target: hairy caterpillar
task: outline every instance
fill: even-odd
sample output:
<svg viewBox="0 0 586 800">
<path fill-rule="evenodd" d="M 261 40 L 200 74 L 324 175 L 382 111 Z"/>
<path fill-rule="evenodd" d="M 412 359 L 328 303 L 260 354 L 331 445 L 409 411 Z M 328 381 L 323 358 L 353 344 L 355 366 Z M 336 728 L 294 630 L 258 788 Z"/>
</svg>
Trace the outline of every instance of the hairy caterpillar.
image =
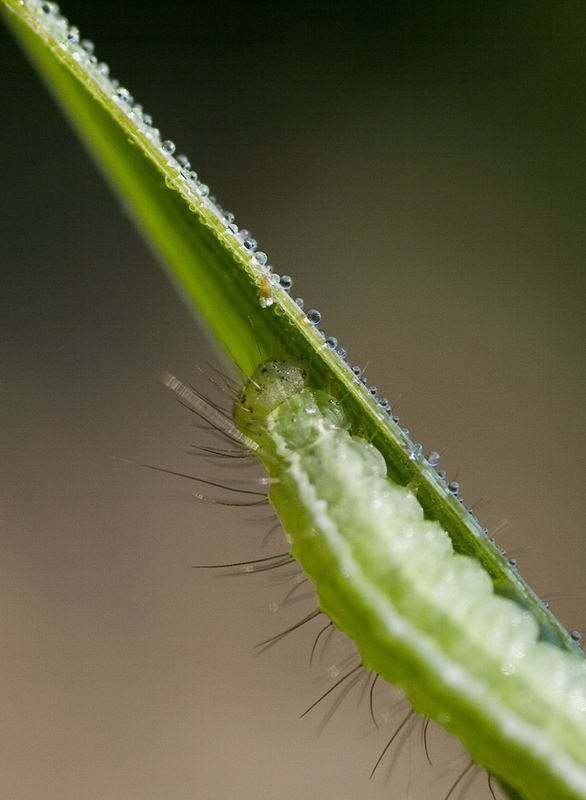
<svg viewBox="0 0 586 800">
<path fill-rule="evenodd" d="M 387 479 L 385 462 L 377 448 L 352 433 L 340 403 L 325 392 L 308 387 L 306 369 L 286 361 L 268 361 L 259 366 L 242 391 L 234 410 L 238 430 L 229 423 L 221 425 L 226 433 L 248 445 L 263 462 L 271 478 L 269 497 L 291 542 L 291 552 L 316 586 L 321 610 L 356 643 L 363 665 L 404 689 L 415 710 L 436 720 L 459 738 L 477 762 L 529 800 L 575 800 L 586 796 L 586 662 L 578 654 L 568 653 L 539 638 L 539 626 L 530 613 L 511 599 L 495 594 L 489 574 L 473 558 L 455 553 L 450 539 L 437 522 L 425 519 L 413 488 L 400 486 Z"/>
<path fill-rule="evenodd" d="M 261 276 L 258 283 L 260 301 L 263 307 L 267 307 L 272 304 L 273 298 L 273 292 L 267 276 Z M 161 144 L 161 149 L 167 157 L 173 149 L 172 143 L 166 141 Z M 259 421 L 261 425 L 269 420 L 269 414 L 267 408 L 264 408 Z M 124 92 L 118 92 L 118 99 L 123 103 L 127 104 L 129 108 L 132 104 L 127 102 L 127 98 Z M 252 249 L 251 240 L 247 237 L 240 236 L 243 239 L 242 246 L 248 249 Z M 207 187 L 203 187 L 198 185 L 197 189 L 202 196 L 207 195 Z M 558 787 L 550 787 L 555 793 L 559 797 L 559 792 Z M 300 388 L 293 394 L 301 394 L 302 389 Z M 260 266 L 258 253 L 255 259 Z M 334 465 L 332 459 L 330 459 L 332 470 Z M 243 424 L 246 428 L 247 423 L 243 418 Z M 284 400 L 278 405 L 284 405 L 286 401 Z M 261 380 L 259 380 L 259 385 L 263 385 Z M 131 113 L 135 113 L 134 108 Z M 367 456 L 364 452 L 362 455 Z"/>
</svg>

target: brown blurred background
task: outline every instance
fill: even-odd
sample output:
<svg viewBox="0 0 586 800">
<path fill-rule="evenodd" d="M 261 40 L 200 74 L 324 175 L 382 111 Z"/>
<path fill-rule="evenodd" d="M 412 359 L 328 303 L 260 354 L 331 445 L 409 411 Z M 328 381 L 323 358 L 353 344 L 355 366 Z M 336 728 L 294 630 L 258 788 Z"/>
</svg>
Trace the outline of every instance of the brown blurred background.
<svg viewBox="0 0 586 800">
<path fill-rule="evenodd" d="M 395 405 L 417 441 L 442 452 L 442 465 L 461 483 L 463 496 L 517 559 L 521 570 L 570 628 L 586 628 L 584 605 L 584 339 L 586 10 L 581 2 L 321 4 L 212 4 L 127 2 L 106 7 L 72 0 L 61 7 L 181 150 L 224 203 L 258 239 L 277 271 L 295 276 L 294 292 L 322 311 L 324 323 Z M 317 738 L 328 704 L 301 721 L 297 716 L 334 681 L 327 670 L 344 656 L 333 646 L 309 671 L 306 663 L 318 622 L 257 657 L 252 646 L 306 614 L 309 605 L 273 610 L 288 589 L 267 576 L 223 578 L 189 569 L 192 564 L 254 557 L 270 524 L 242 511 L 198 504 L 184 481 L 134 467 L 123 458 L 230 479 L 238 473 L 184 455 L 201 435 L 157 380 L 164 368 L 201 382 L 197 367 L 217 359 L 10 38 L 2 31 L 1 66 L 3 184 L 1 316 L 2 415 L 0 665 L 0 797 L 16 800 L 196 800 L 214 798 L 442 798 L 463 764 L 439 733 L 429 733 L 436 769 L 426 767 L 419 726 L 401 750 L 391 775 L 389 758 L 370 783 L 367 775 L 402 713 L 399 708 L 383 732 L 373 732 L 365 699 L 354 692 Z M 480 777 L 467 797 L 490 797 Z M 382 692 L 380 714 L 393 701 Z"/>
</svg>

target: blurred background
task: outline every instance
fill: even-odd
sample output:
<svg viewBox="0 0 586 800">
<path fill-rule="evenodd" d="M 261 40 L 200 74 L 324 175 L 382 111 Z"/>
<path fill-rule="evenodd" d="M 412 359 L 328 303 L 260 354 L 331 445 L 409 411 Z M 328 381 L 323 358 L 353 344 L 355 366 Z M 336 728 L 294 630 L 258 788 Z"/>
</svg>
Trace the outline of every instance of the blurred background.
<svg viewBox="0 0 586 800">
<path fill-rule="evenodd" d="M 416 440 L 442 453 L 442 465 L 461 485 L 462 495 L 517 560 L 521 571 L 569 628 L 586 629 L 584 590 L 584 328 L 586 159 L 584 102 L 586 10 L 582 2 L 337 4 L 129 2 L 108 5 L 69 0 L 61 8 L 162 129 L 268 255 L 277 272 L 294 275 L 294 293 L 322 311 L 324 324 L 395 406 Z M 312 605 L 280 605 L 288 586 L 267 575 L 221 578 L 190 566 L 264 556 L 280 543 L 258 546 L 270 526 L 266 515 L 196 503 L 189 483 L 132 465 L 144 462 L 230 481 L 235 471 L 185 455 L 203 436 L 158 380 L 164 369 L 202 385 L 199 367 L 220 362 L 5 30 L 0 31 L 3 190 L 1 307 L 2 431 L 0 610 L 2 731 L 0 793 L 11 800 L 89 800 L 331 797 L 442 799 L 466 762 L 440 732 L 429 732 L 433 769 L 426 764 L 419 725 L 369 783 L 368 773 L 405 711 L 381 688 L 378 714 L 391 716 L 383 731 L 375 731 L 359 686 L 325 725 L 328 701 L 301 721 L 299 714 L 332 684 L 345 653 L 335 643 L 307 668 L 318 621 L 259 656 L 252 646 L 303 617 Z M 478 777 L 466 796 L 490 798 L 483 777 Z"/>
</svg>

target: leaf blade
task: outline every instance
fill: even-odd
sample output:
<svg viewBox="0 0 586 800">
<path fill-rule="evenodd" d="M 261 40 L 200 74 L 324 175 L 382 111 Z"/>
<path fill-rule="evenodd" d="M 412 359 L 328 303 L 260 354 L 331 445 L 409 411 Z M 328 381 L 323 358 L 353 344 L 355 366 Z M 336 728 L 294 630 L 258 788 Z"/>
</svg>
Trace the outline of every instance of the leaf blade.
<svg viewBox="0 0 586 800">
<path fill-rule="evenodd" d="M 126 102 L 116 102 L 90 67 L 90 56 L 79 61 L 53 37 L 26 6 L 16 0 L 2 0 L 4 16 L 111 185 L 162 262 L 192 313 L 203 320 L 222 348 L 244 374 L 250 375 L 259 361 L 285 352 L 310 366 L 313 384 L 322 386 L 342 400 L 354 425 L 379 448 L 387 462 L 390 477 L 402 485 L 413 484 L 426 514 L 439 521 L 451 537 L 457 551 L 475 557 L 489 573 L 497 590 L 529 608 L 539 621 L 542 636 L 563 649 L 576 652 L 577 645 L 512 567 L 494 548 L 483 531 L 396 424 L 392 424 L 341 359 L 324 344 L 316 329 L 281 287 L 272 287 L 273 305 L 265 309 L 260 304 L 261 280 L 266 274 L 213 210 L 213 206 L 200 194 L 191 195 L 194 207 L 159 145 L 144 135 L 130 119 Z M 29 4 L 40 9 L 40 3 Z"/>
</svg>

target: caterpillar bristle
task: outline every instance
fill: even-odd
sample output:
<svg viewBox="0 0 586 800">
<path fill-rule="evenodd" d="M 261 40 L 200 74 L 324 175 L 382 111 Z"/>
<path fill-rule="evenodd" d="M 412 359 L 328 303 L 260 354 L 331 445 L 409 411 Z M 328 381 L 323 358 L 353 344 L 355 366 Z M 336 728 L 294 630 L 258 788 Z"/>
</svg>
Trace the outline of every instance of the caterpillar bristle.
<svg viewBox="0 0 586 800">
<path fill-rule="evenodd" d="M 192 569 L 226 569 L 240 567 L 256 566 L 268 562 L 280 561 L 282 559 L 289 556 L 288 552 L 266 557 L 248 560 L 215 564 L 192 565 Z"/>
<path fill-rule="evenodd" d="M 311 621 L 319 616 L 321 612 L 317 608 L 293 625 L 275 635 L 256 644 L 255 648 L 259 653 L 275 645 L 288 635 L 298 630 Z"/>
<path fill-rule="evenodd" d="M 406 730 L 409 724 L 415 716 L 415 712 L 410 708 L 409 710 L 392 735 L 377 759 L 369 775 L 369 779 L 373 778 L 382 761 L 394 742 L 398 739 L 402 731 Z"/>
<path fill-rule="evenodd" d="M 475 766 L 471 759 L 465 768 L 461 772 L 453 783 L 444 797 L 444 800 L 449 800 L 454 794 L 459 785 L 462 784 L 467 775 L 472 771 L 473 771 Z M 472 781 L 476 776 L 474 773 L 472 776 Z M 464 785 L 462 785 L 461 789 L 464 790 Z"/>
</svg>

